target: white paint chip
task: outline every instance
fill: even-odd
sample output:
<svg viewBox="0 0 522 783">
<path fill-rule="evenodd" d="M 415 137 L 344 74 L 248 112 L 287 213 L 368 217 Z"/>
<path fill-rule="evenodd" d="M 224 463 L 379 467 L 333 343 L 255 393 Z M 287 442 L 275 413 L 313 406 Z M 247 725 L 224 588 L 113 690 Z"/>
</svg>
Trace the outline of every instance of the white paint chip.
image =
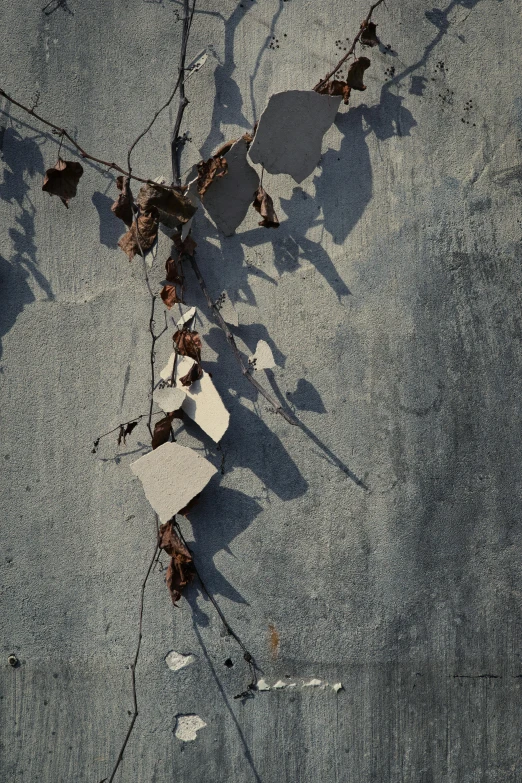
<svg viewBox="0 0 522 783">
<path fill-rule="evenodd" d="M 196 495 L 203 490 L 217 470 L 210 462 L 191 449 L 169 441 L 139 459 L 130 465 L 132 471 L 141 481 L 147 499 L 163 523 L 168 521 Z"/>
<path fill-rule="evenodd" d="M 201 379 L 193 383 L 188 387 L 184 387 L 179 379 L 188 373 L 194 362 L 190 357 L 178 356 L 175 377 L 176 386 L 184 391 L 186 395 L 182 405 L 182 410 L 216 442 L 218 443 L 228 428 L 230 416 L 221 399 L 209 375 L 204 372 Z M 160 373 L 163 380 L 171 380 L 175 353 L 173 352 L 167 364 Z"/>
<path fill-rule="evenodd" d="M 156 389 L 153 394 L 153 400 L 166 414 L 177 410 L 181 407 L 186 395 L 181 388 L 165 387 Z"/>
<path fill-rule="evenodd" d="M 253 365 L 255 370 L 259 370 L 270 369 L 276 366 L 272 351 L 267 342 L 260 340 L 257 345 L 254 355 L 249 358 L 250 363 Z"/>
<path fill-rule="evenodd" d="M 280 680 L 278 680 L 272 687 L 272 689 L 281 689 L 286 687 L 286 683 L 284 681 Z"/>
<path fill-rule="evenodd" d="M 313 172 L 320 159 L 323 136 L 334 121 L 341 101 L 340 97 L 321 95 L 311 90 L 292 90 L 272 95 L 261 117 L 249 154 L 252 162 L 263 165 L 267 172 L 274 174 L 290 174 L 296 182 L 300 183 Z"/>
<path fill-rule="evenodd" d="M 177 326 L 181 329 L 186 324 L 193 319 L 196 315 L 197 311 L 196 307 L 192 307 L 183 313 L 183 314 L 177 322 Z"/>
<path fill-rule="evenodd" d="M 257 683 L 257 690 L 260 691 L 269 691 L 270 687 L 267 682 L 263 679 L 259 679 Z"/>
<path fill-rule="evenodd" d="M 332 685 L 332 688 L 336 693 L 344 689 L 342 684 L 343 683 L 339 682 Z"/>
<path fill-rule="evenodd" d="M 314 678 L 307 682 L 303 682 L 303 687 L 315 687 L 319 686 L 323 683 L 320 679 Z"/>
<path fill-rule="evenodd" d="M 165 661 L 169 669 L 173 671 L 177 671 L 190 665 L 195 662 L 196 656 L 192 654 L 185 655 L 177 652 L 173 650 L 165 656 Z"/>
<path fill-rule="evenodd" d="M 247 159 L 248 148 L 245 139 L 239 139 L 232 146 L 229 152 L 225 155 L 228 165 L 227 174 L 214 180 L 206 192 L 201 202 L 219 230 L 227 236 L 233 235 L 236 229 L 243 221 L 253 201 L 255 192 L 258 188 L 259 182 L 259 176 L 249 163 Z"/>
<path fill-rule="evenodd" d="M 193 714 L 186 715 L 176 715 L 176 724 L 174 732 L 175 736 L 182 741 L 185 742 L 193 741 L 197 739 L 197 732 L 208 725 L 197 715 Z"/>
<path fill-rule="evenodd" d="M 227 324 L 237 327 L 239 323 L 238 315 L 233 302 L 228 295 L 226 291 L 223 291 L 216 303 L 219 308 L 221 315 Z"/>
</svg>

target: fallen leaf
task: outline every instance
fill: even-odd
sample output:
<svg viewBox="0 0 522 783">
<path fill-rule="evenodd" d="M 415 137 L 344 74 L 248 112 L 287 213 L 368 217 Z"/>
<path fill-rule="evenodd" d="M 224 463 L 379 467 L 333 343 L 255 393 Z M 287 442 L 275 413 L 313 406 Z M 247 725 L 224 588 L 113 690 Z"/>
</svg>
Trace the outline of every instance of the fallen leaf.
<svg viewBox="0 0 522 783">
<path fill-rule="evenodd" d="M 184 281 L 183 273 L 180 260 L 172 258 L 170 255 L 165 264 L 166 280 L 170 283 L 174 283 L 180 285 L 182 285 Z"/>
<path fill-rule="evenodd" d="M 183 329 L 175 332 L 173 339 L 179 353 L 183 356 L 189 356 L 197 362 L 201 362 L 201 350 L 202 346 L 201 339 L 198 332 L 187 329 Z"/>
<path fill-rule="evenodd" d="M 361 44 L 372 47 L 379 44 L 380 40 L 376 34 L 376 29 L 377 25 L 371 21 L 367 23 L 362 25 L 362 30 L 361 35 L 359 39 Z"/>
<path fill-rule="evenodd" d="M 68 208 L 68 203 L 70 199 L 76 196 L 78 183 L 83 173 L 83 167 L 79 162 L 73 161 L 67 161 L 59 158 L 55 166 L 46 170 L 44 181 L 42 186 L 42 190 L 56 196 L 60 197 L 64 205 Z"/>
<path fill-rule="evenodd" d="M 133 198 L 130 186 L 130 178 L 122 175 L 117 177 L 116 183 L 119 190 L 121 191 L 116 201 L 112 204 L 111 209 L 114 214 L 119 218 L 129 227 L 132 225 L 134 218 L 132 204 L 133 204 Z"/>
<path fill-rule="evenodd" d="M 160 295 L 166 307 L 169 309 L 176 303 L 182 303 L 182 299 L 177 294 L 176 286 L 168 284 L 163 287 Z"/>
<path fill-rule="evenodd" d="M 118 445 L 121 445 L 121 442 L 126 445 L 126 439 L 132 432 L 137 426 L 139 422 L 137 421 L 133 421 L 124 425 L 120 425 L 118 440 Z"/>
<path fill-rule="evenodd" d="M 169 441 L 171 431 L 172 421 L 174 417 L 173 413 L 168 413 L 166 417 L 158 421 L 155 425 L 151 443 L 153 450 L 158 448 L 160 446 Z"/>
<path fill-rule="evenodd" d="M 175 233 L 171 237 L 176 248 L 181 255 L 185 254 L 190 256 L 194 256 L 195 249 L 198 245 L 190 235 L 183 240 L 182 239 L 179 233 Z"/>
<path fill-rule="evenodd" d="M 203 198 L 206 192 L 213 182 L 227 174 L 228 165 L 225 157 L 217 155 L 210 158 L 206 161 L 202 161 L 197 164 L 198 175 L 197 186 L 200 198 Z"/>
<path fill-rule="evenodd" d="M 196 207 L 178 190 L 174 189 L 166 189 L 150 183 L 146 183 L 141 188 L 135 201 L 140 207 L 143 212 L 149 212 L 154 208 L 167 215 L 174 218 L 182 223 L 187 222 L 193 215 L 196 211 Z"/>
<path fill-rule="evenodd" d="M 320 88 L 318 86 L 316 91 L 320 94 L 325 94 L 333 96 L 342 96 L 345 104 L 349 103 L 351 88 L 345 81 L 337 80 L 333 80 L 328 82 Z"/>
<path fill-rule="evenodd" d="M 119 240 L 118 245 L 127 255 L 130 261 L 136 254 L 143 255 L 150 250 L 156 241 L 158 230 L 158 215 L 156 210 L 149 213 L 142 214 L 134 221 L 125 235 Z"/>
<path fill-rule="evenodd" d="M 255 370 L 270 369 L 276 366 L 272 351 L 270 347 L 266 341 L 262 340 L 258 341 L 254 355 L 249 358 L 249 362 Z"/>
<path fill-rule="evenodd" d="M 180 509 L 185 507 L 193 497 L 201 492 L 213 476 L 217 473 L 217 469 L 207 460 L 191 449 L 174 442 L 167 442 L 143 456 L 130 465 L 131 470 L 141 481 L 146 497 L 162 523 L 170 520 Z"/>
<path fill-rule="evenodd" d="M 231 236 L 244 219 L 251 203 L 252 193 L 259 185 L 259 176 L 247 160 L 248 145 L 243 137 L 232 145 L 227 153 L 227 176 L 219 178 L 214 180 L 212 186 L 205 195 L 203 202 L 204 207 L 219 230 L 227 236 Z"/>
<path fill-rule="evenodd" d="M 172 520 L 160 526 L 158 537 L 158 544 L 159 548 L 167 552 L 171 558 L 167 571 L 166 578 L 166 583 L 171 595 L 172 602 L 175 604 L 180 599 L 182 591 L 193 579 L 195 575 L 195 571 L 191 554 L 177 533 L 174 526 L 174 522 Z"/>
<path fill-rule="evenodd" d="M 259 225 L 267 228 L 277 228 L 280 224 L 274 209 L 272 198 L 266 192 L 260 184 L 254 195 L 254 200 L 252 205 L 261 216 L 262 216 L 263 220 L 259 222 Z"/>
<path fill-rule="evenodd" d="M 188 373 L 184 376 L 180 378 L 181 384 L 186 387 L 191 386 L 195 382 L 199 380 L 203 377 L 203 371 L 199 363 L 195 362 L 194 363 Z"/>
<path fill-rule="evenodd" d="M 363 82 L 364 74 L 365 70 L 371 65 L 371 61 L 366 57 L 359 57 L 353 62 L 351 64 L 348 70 L 347 83 L 351 88 L 362 91 L 366 90 L 366 86 Z"/>
<path fill-rule="evenodd" d="M 182 410 L 217 443 L 221 440 L 228 427 L 230 416 L 221 399 L 208 373 L 204 371 L 202 377 L 189 387 L 183 387 L 180 380 L 191 369 L 193 362 L 189 357 L 182 357 L 178 355 L 174 377 L 175 386 L 187 393 L 182 405 Z M 177 354 L 172 353 L 168 363 L 161 371 L 160 375 L 163 380 L 170 381 L 173 375 L 174 360 Z"/>
<path fill-rule="evenodd" d="M 261 116 L 257 130 L 249 151 L 250 161 L 263 165 L 266 171 L 272 174 L 289 173 L 298 184 L 311 174 L 320 160 L 323 136 L 334 121 L 341 99 L 336 96 L 322 95 L 312 90 L 291 90 L 274 94 L 270 98 Z"/>
</svg>

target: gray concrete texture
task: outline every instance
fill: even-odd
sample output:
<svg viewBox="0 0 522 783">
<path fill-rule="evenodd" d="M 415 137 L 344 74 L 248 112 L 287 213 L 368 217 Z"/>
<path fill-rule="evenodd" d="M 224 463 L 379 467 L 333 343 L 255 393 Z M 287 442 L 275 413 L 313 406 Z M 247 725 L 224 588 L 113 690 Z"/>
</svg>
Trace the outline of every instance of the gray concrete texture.
<svg viewBox="0 0 522 783">
<path fill-rule="evenodd" d="M 521 228 L 520 224 L 522 108 L 519 73 L 522 30 L 519 0 L 452 0 L 437 10 L 431 0 L 389 0 L 376 13 L 379 34 L 395 55 L 371 50 L 366 92 L 354 94 L 324 138 L 322 164 L 299 186 L 288 176 L 264 175 L 282 224 L 278 230 L 260 228 L 253 209 L 233 237 L 224 238 L 201 211 L 193 224 L 199 261 L 213 296 L 226 290 L 238 312 L 237 338 L 245 357 L 267 340 L 278 366 L 257 376 L 292 406 L 303 427 L 291 427 L 246 385 L 189 271 L 187 301 L 200 307 L 205 365 L 232 416 L 221 450 L 192 423 L 178 440 L 222 467 L 183 526 L 210 591 L 259 664 L 265 682 L 296 684 L 234 700 L 248 682 L 248 669 L 210 604 L 195 586 L 174 610 L 158 566 L 146 589 L 142 651 L 136 674 L 139 716 L 116 779 L 117 783 L 300 782 L 369 783 L 509 783 L 521 780 L 520 510 Z M 122 227 L 108 209 L 116 193 L 113 175 L 88 162 L 70 210 L 41 190 L 43 171 L 57 159 L 57 138 L 2 100 L 1 269 L 2 652 L 1 681 L 2 782 L 97 783 L 109 775 L 129 724 L 132 701 L 129 665 L 136 646 L 140 586 L 155 544 L 155 517 L 129 464 L 150 447 L 143 424 L 120 449 L 112 436 L 91 455 L 93 438 L 147 409 L 149 376 L 149 305 L 140 258 L 130 263 L 117 246 Z M 179 2 L 55 0 L 48 5 L 20 0 L 2 4 L 2 87 L 29 104 L 38 92 L 40 112 L 70 129 L 90 152 L 124 163 L 127 147 L 172 89 L 181 35 Z M 209 47 L 209 60 L 187 84 L 185 172 L 220 144 L 249 130 L 273 92 L 312 87 L 334 62 L 368 10 L 363 0 L 201 1 L 194 22 L 188 58 Z M 176 106 L 163 115 L 135 152 L 135 172 L 169 177 L 169 142 Z M 170 242 L 162 235 L 152 271 L 154 285 L 161 279 Z M 206 724 L 190 742 L 175 736 L 192 730 L 179 716 L 196 715 Z M 196 658 L 175 672 L 164 661 L 171 650 Z M 158 345 L 158 369 L 166 362 L 172 344 L 167 334 Z M 21 660 L 17 669 L 6 662 L 12 652 Z"/>
</svg>

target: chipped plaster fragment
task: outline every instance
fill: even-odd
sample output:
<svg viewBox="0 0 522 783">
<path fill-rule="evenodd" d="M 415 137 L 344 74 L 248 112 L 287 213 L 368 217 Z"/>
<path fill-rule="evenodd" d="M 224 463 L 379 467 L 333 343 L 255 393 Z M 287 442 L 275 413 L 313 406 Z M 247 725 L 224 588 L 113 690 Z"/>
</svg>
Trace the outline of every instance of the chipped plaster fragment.
<svg viewBox="0 0 522 783">
<path fill-rule="evenodd" d="M 165 656 L 165 661 L 169 669 L 173 671 L 177 671 L 190 665 L 195 662 L 196 656 L 192 654 L 185 655 L 177 652 L 173 650 Z"/>
<path fill-rule="evenodd" d="M 184 742 L 193 741 L 197 739 L 197 732 L 201 729 L 207 726 L 206 722 L 201 719 L 198 715 L 192 714 L 186 715 L 177 715 L 174 733 L 177 738 Z"/>
<path fill-rule="evenodd" d="M 298 184 L 312 173 L 320 160 L 323 135 L 333 123 L 341 101 L 340 97 L 321 95 L 311 90 L 290 90 L 272 95 L 261 117 L 249 154 L 253 163 L 261 164 L 271 174 L 289 173 Z"/>
<path fill-rule="evenodd" d="M 316 678 L 312 678 L 311 680 L 307 682 L 303 682 L 303 688 L 306 687 L 316 687 L 321 685 L 322 681 L 321 680 Z"/>
<path fill-rule="evenodd" d="M 261 370 L 270 369 L 276 366 L 272 351 L 267 342 L 260 340 L 257 344 L 255 354 L 249 358 L 249 361 L 253 366 L 255 370 Z"/>
<path fill-rule="evenodd" d="M 169 441 L 143 456 L 130 465 L 131 471 L 141 480 L 146 497 L 162 523 L 166 522 L 180 510 L 185 507 L 192 498 L 203 490 L 217 470 L 210 462 L 191 449 Z"/>
<path fill-rule="evenodd" d="M 221 399 L 209 375 L 204 372 L 201 379 L 193 383 L 188 387 L 183 387 L 180 379 L 188 373 L 195 362 L 190 357 L 178 356 L 175 377 L 176 387 L 182 389 L 186 395 L 182 405 L 182 410 L 216 442 L 220 440 L 228 428 L 230 416 Z M 168 363 L 160 373 L 163 380 L 171 380 L 175 353 L 172 353 Z"/>
<path fill-rule="evenodd" d="M 344 689 L 342 684 L 343 683 L 339 682 L 332 685 L 332 688 L 336 693 Z"/>
<path fill-rule="evenodd" d="M 184 325 L 189 323 L 196 315 L 197 311 L 196 307 L 192 307 L 186 311 L 180 318 L 177 322 L 177 325 L 180 330 Z"/>
<path fill-rule="evenodd" d="M 179 388 L 165 387 L 156 389 L 153 394 L 153 400 L 166 414 L 177 410 L 181 407 L 186 396 L 185 391 Z"/>
<path fill-rule="evenodd" d="M 239 327 L 239 322 L 238 315 L 234 305 L 227 292 L 223 291 L 216 303 L 216 305 L 219 309 L 222 317 L 226 323 L 232 326 Z"/>
<path fill-rule="evenodd" d="M 270 689 L 270 685 L 269 687 L 268 683 L 262 678 L 258 680 L 257 685 L 257 690 L 260 691 L 269 691 Z"/>
<path fill-rule="evenodd" d="M 226 156 L 228 166 L 226 176 L 216 178 L 205 194 L 202 200 L 203 205 L 218 229 L 228 236 L 233 235 L 236 229 L 243 221 L 248 211 L 259 184 L 259 176 L 249 163 L 247 159 L 248 146 L 244 139 L 239 139 L 232 146 Z"/>
<path fill-rule="evenodd" d="M 278 680 L 272 687 L 272 689 L 282 689 L 286 687 L 287 687 L 287 685 L 284 681 L 280 680 Z"/>
</svg>

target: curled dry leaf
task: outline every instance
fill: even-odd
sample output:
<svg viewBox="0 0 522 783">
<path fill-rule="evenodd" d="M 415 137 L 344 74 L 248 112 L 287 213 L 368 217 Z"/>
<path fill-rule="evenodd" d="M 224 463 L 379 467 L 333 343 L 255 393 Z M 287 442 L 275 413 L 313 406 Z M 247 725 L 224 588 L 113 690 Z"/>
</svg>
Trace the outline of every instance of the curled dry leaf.
<svg viewBox="0 0 522 783">
<path fill-rule="evenodd" d="M 325 94 L 333 96 L 342 96 L 345 104 L 348 105 L 351 89 L 347 82 L 339 80 L 331 80 L 316 91 L 320 94 Z"/>
<path fill-rule="evenodd" d="M 256 209 L 263 219 L 258 225 L 269 228 L 277 228 L 280 224 L 275 212 L 272 199 L 262 186 L 260 185 L 254 195 L 254 200 L 252 206 Z"/>
<path fill-rule="evenodd" d="M 199 363 L 201 360 L 201 350 L 202 346 L 201 339 L 198 332 L 187 329 L 175 331 L 173 336 L 173 340 L 178 352 L 182 355 L 190 357 Z"/>
<path fill-rule="evenodd" d="M 371 62 L 367 57 L 359 57 L 349 67 L 347 78 L 347 84 L 353 89 L 363 91 L 367 89 L 363 82 L 364 74 L 365 70 L 370 66 Z"/>
<path fill-rule="evenodd" d="M 177 291 L 175 285 L 168 284 L 163 287 L 160 295 L 166 307 L 169 309 L 176 303 L 183 303 L 183 299 L 178 296 Z"/>
<path fill-rule="evenodd" d="M 125 425 L 121 424 L 118 437 L 118 445 L 121 445 L 121 443 L 126 444 L 126 437 L 130 435 L 137 426 L 139 422 L 137 420 L 135 421 L 129 422 Z"/>
<path fill-rule="evenodd" d="M 368 23 L 363 22 L 361 35 L 359 40 L 361 44 L 372 47 L 380 43 L 380 39 L 377 37 L 376 30 L 377 25 L 373 22 L 366 22 Z"/>
<path fill-rule="evenodd" d="M 167 552 L 171 559 L 167 570 L 166 581 L 174 605 L 180 599 L 182 591 L 193 579 L 195 575 L 195 571 L 191 554 L 180 538 L 175 529 L 173 520 L 170 521 L 160 526 L 158 537 L 158 544 L 159 548 Z"/>
<path fill-rule="evenodd" d="M 184 376 L 180 378 L 181 384 L 186 387 L 191 386 L 195 382 L 203 377 L 203 371 L 200 364 L 195 361 L 188 373 Z"/>
<path fill-rule="evenodd" d="M 221 155 L 217 154 L 206 161 L 202 161 L 197 164 L 198 176 L 197 183 L 197 187 L 200 198 L 202 198 L 214 180 L 222 177 L 227 174 L 228 166 L 226 158 Z M 220 149 L 222 150 L 228 146 L 226 145 Z M 231 144 L 227 147 L 230 149 Z"/>
<path fill-rule="evenodd" d="M 68 201 L 76 195 L 78 182 L 83 173 L 83 167 L 79 162 L 73 161 L 67 161 L 59 158 L 55 166 L 46 170 L 44 181 L 41 189 L 49 194 L 59 196 L 64 205 L 68 208 Z"/>
<path fill-rule="evenodd" d="M 180 260 L 172 258 L 170 255 L 165 264 L 166 280 L 170 283 L 181 285 L 183 285 L 184 280 L 183 276 L 183 272 Z"/>
<path fill-rule="evenodd" d="M 175 247 L 178 252 L 179 252 L 180 256 L 184 254 L 191 256 L 194 256 L 195 249 L 197 244 L 194 240 L 191 235 L 187 236 L 183 241 L 180 234 L 176 233 L 171 236 Z"/>
<path fill-rule="evenodd" d="M 193 215 L 196 211 L 196 207 L 177 189 L 167 189 L 148 183 L 142 186 L 136 199 L 136 202 L 144 213 L 149 212 L 156 209 L 170 217 L 176 218 L 180 223 L 186 223 Z"/>
<path fill-rule="evenodd" d="M 130 261 L 136 254 L 143 255 L 152 248 L 156 240 L 158 232 L 158 214 L 156 209 L 148 213 L 140 215 L 133 223 L 125 235 L 119 240 L 118 245 L 127 255 Z"/>
<path fill-rule="evenodd" d="M 167 414 L 164 418 L 158 421 L 155 425 L 151 444 L 153 450 L 169 441 L 171 430 L 172 421 L 174 417 L 174 412 Z"/>
<path fill-rule="evenodd" d="M 119 218 L 129 227 L 131 226 L 134 218 L 132 206 L 133 202 L 133 196 L 130 187 L 130 178 L 122 175 L 117 177 L 116 183 L 119 190 L 121 191 L 116 201 L 112 204 L 111 209 L 114 214 Z"/>
</svg>

